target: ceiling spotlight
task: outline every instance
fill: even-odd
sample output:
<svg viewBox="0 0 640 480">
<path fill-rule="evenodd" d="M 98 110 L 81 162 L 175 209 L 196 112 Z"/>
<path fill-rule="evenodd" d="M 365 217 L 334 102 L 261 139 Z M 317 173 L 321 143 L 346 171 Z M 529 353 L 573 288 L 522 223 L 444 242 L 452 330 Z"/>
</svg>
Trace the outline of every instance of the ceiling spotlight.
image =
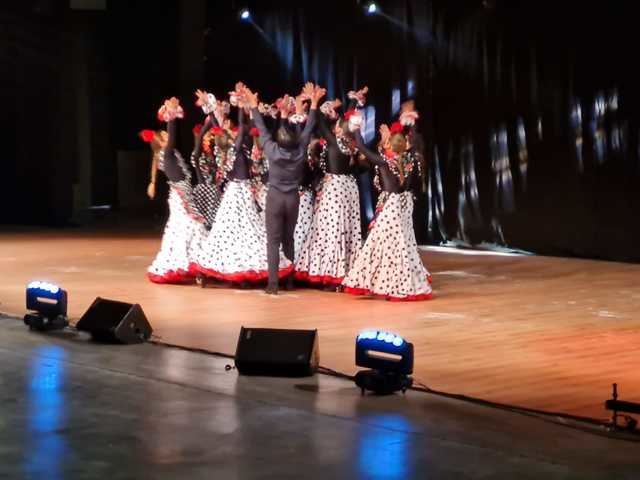
<svg viewBox="0 0 640 480">
<path fill-rule="evenodd" d="M 239 15 L 240 20 L 245 21 L 249 21 L 251 18 L 251 14 L 248 8 L 244 8 L 240 10 Z"/>
<path fill-rule="evenodd" d="M 368 15 L 373 15 L 380 12 L 378 5 L 374 2 L 368 2 L 365 6 L 365 13 Z"/>
</svg>

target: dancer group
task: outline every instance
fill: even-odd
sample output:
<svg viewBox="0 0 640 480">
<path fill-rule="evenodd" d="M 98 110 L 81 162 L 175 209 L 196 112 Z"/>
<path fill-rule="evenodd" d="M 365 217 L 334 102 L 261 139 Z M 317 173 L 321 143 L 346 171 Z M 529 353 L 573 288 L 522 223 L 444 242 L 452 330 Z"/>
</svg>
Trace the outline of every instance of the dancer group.
<svg viewBox="0 0 640 480">
<path fill-rule="evenodd" d="M 166 130 L 140 132 L 142 138 L 150 144 L 153 154 L 148 196 L 155 197 L 156 170 L 164 171 L 169 183 L 169 215 L 158 254 L 148 269 L 148 278 L 155 283 L 184 283 L 209 279 L 244 286 L 266 283 L 267 294 L 277 294 L 280 288 L 293 289 L 295 280 L 329 290 L 402 301 L 431 299 L 431 277 L 420 258 L 413 228 L 413 191 L 424 184 L 424 166 L 414 123 L 419 117 L 411 101 L 404 103 L 397 122 L 379 127 L 379 142 L 367 147 L 361 133 L 367 88 L 348 92 L 349 104 L 341 115 L 342 102 L 338 99 L 320 104 L 327 91 L 309 82 L 297 96 L 284 95 L 273 104 L 260 103 L 258 94 L 239 81 L 225 102 L 204 91 L 196 90 L 196 105 L 202 109 L 205 120 L 194 128 L 194 145 L 189 165 L 176 148 L 176 124 L 185 114 L 177 98 L 167 99 L 158 111 L 158 119 L 167 125 Z M 373 168 L 375 187 L 379 193 L 375 216 L 362 240 L 359 193 L 355 174 L 365 168 Z"/>
</svg>

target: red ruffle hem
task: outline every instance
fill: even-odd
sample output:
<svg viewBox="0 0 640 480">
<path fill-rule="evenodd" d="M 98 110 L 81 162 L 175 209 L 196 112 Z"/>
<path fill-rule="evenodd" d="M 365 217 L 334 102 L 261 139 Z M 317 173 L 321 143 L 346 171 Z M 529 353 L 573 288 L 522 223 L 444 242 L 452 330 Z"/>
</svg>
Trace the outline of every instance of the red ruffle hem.
<svg viewBox="0 0 640 480">
<path fill-rule="evenodd" d="M 154 274 L 150 272 L 147 272 L 147 276 L 150 281 L 154 283 L 161 284 L 180 284 L 189 283 L 193 281 L 193 276 L 190 272 L 183 270 L 172 271 L 165 272 L 165 273 L 161 275 Z"/>
<path fill-rule="evenodd" d="M 202 266 L 192 263 L 189 269 L 191 273 L 196 272 L 210 278 L 213 278 L 224 282 L 239 283 L 243 282 L 258 283 L 268 279 L 268 271 L 248 271 L 242 272 L 224 273 L 202 267 Z M 279 278 L 284 278 L 293 273 L 294 266 L 292 265 L 279 271 Z"/>
<path fill-rule="evenodd" d="M 311 275 L 307 272 L 301 271 L 296 271 L 295 276 L 296 280 L 307 282 L 312 284 L 333 285 L 337 286 L 341 284 L 344 278 L 339 278 L 333 277 L 329 275 Z"/>
<path fill-rule="evenodd" d="M 346 293 L 353 295 L 364 296 L 372 296 L 385 299 L 391 301 L 397 302 L 408 301 L 420 301 L 427 300 L 432 298 L 432 293 L 416 295 L 411 295 L 403 297 L 397 297 L 389 295 L 379 294 L 374 293 L 367 289 L 355 288 L 345 286 L 343 290 L 345 294 Z"/>
</svg>

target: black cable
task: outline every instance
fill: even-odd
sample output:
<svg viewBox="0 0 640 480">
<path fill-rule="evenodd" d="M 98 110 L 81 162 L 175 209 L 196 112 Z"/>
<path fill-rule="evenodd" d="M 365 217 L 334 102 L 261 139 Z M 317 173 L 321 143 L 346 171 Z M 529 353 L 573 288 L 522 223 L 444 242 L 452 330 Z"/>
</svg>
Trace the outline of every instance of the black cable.
<svg viewBox="0 0 640 480">
<path fill-rule="evenodd" d="M 604 432 L 550 420 L 552 417 L 587 424 L 593 427 L 608 428 L 609 424 L 604 421 L 589 417 L 578 416 L 563 412 L 552 412 L 491 401 L 465 395 L 445 392 L 436 390 L 419 381 L 415 381 L 413 386 L 409 388 L 411 390 L 483 406 L 502 410 L 527 416 L 559 425 L 602 436 L 606 438 L 640 443 L 637 432 Z M 154 345 L 178 349 L 184 351 L 216 356 L 229 359 L 235 359 L 234 355 L 199 348 L 182 346 L 165 342 L 156 334 L 147 342 Z M 317 373 L 347 380 L 354 381 L 354 376 L 324 366 L 318 365 Z M 233 366 L 227 365 L 226 370 L 232 370 Z M 624 433 L 634 436 L 620 436 Z"/>
</svg>

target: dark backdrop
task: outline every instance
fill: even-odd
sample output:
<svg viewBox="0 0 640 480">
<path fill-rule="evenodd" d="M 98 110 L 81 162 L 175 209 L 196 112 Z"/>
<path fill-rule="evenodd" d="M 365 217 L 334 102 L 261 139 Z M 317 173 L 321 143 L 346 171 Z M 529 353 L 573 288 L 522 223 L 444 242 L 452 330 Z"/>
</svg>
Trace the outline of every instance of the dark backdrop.
<svg viewBox="0 0 640 480">
<path fill-rule="evenodd" d="M 425 138 L 429 170 L 429 192 L 417 194 L 416 233 L 421 242 L 457 241 L 471 245 L 494 242 L 539 253 L 639 261 L 640 227 L 635 219 L 640 202 L 636 186 L 640 166 L 638 137 L 640 105 L 635 89 L 639 79 L 632 54 L 636 42 L 632 8 L 625 3 L 471 0 L 381 0 L 384 16 L 366 17 L 356 0 L 326 0 L 322 2 L 228 1 L 159 2 L 139 1 L 109 2 L 105 12 L 72 12 L 64 1 L 28 2 L 2 13 L 9 26 L 0 48 L 8 73 L 3 79 L 2 93 L 8 116 L 3 116 L 3 222 L 63 223 L 73 215 L 73 190 L 84 164 L 91 164 L 91 202 L 116 204 L 117 151 L 144 148 L 134 136 L 139 129 L 156 125 L 152 115 L 162 97 L 178 93 L 190 106 L 190 91 L 201 85 L 221 95 L 240 79 L 257 89 L 267 101 L 300 88 L 303 81 L 312 80 L 327 86 L 330 96 L 343 96 L 347 90 L 367 83 L 377 123 L 390 120 L 400 100 L 415 96 L 422 116 L 419 126 Z M 248 4 L 255 24 L 238 22 L 237 11 Z M 184 122 L 182 136 L 184 150 L 190 149 L 190 122 Z M 90 141 L 78 144 L 77 136 L 89 124 Z M 197 111 L 188 106 L 189 119 L 197 119 Z M 34 125 L 43 125 L 32 142 Z"/>
</svg>

